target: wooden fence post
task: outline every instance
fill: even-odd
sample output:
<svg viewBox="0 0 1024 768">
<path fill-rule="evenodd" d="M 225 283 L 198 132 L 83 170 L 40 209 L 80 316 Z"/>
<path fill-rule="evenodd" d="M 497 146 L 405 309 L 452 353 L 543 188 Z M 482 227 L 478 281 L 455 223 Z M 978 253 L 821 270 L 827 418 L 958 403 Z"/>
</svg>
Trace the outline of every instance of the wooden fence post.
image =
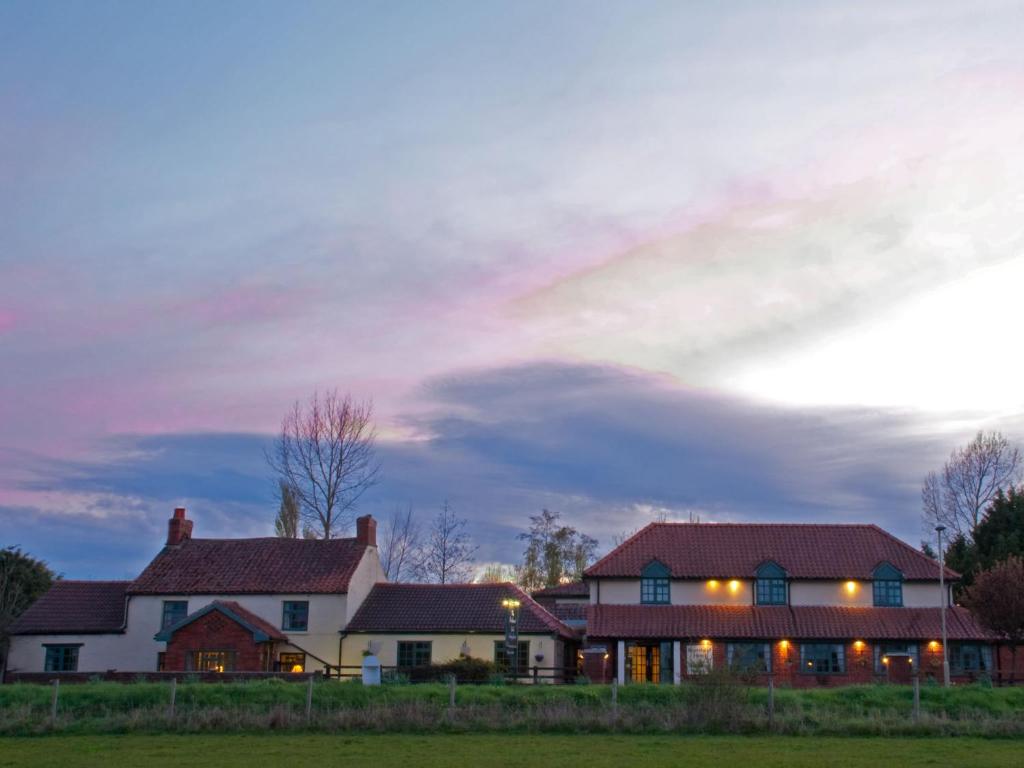
<svg viewBox="0 0 1024 768">
<path fill-rule="evenodd" d="M 617 718 L 618 710 L 618 705 L 617 701 L 618 693 L 618 682 L 617 678 L 612 679 L 611 696 L 613 716 Z"/>
<path fill-rule="evenodd" d="M 53 679 L 53 686 L 51 706 L 51 724 L 55 724 L 57 717 L 59 692 L 60 682 L 59 678 Z"/>
<path fill-rule="evenodd" d="M 920 683 L 919 676 L 916 671 L 913 677 L 913 719 L 916 724 L 920 721 Z"/>
<path fill-rule="evenodd" d="M 456 697 L 456 691 L 457 681 L 455 675 L 451 674 L 449 677 L 449 709 L 453 711 L 455 707 Z"/>
<path fill-rule="evenodd" d="M 175 717 L 176 699 L 176 677 L 172 677 L 170 683 L 169 719 L 173 719 Z"/>
<path fill-rule="evenodd" d="M 773 673 L 768 673 L 768 707 L 767 712 L 769 729 L 771 730 L 773 726 L 774 716 L 774 690 Z"/>
<path fill-rule="evenodd" d="M 308 683 L 306 701 L 306 722 L 308 726 L 311 722 L 314 679 L 313 674 L 310 674 L 308 678 Z"/>
</svg>

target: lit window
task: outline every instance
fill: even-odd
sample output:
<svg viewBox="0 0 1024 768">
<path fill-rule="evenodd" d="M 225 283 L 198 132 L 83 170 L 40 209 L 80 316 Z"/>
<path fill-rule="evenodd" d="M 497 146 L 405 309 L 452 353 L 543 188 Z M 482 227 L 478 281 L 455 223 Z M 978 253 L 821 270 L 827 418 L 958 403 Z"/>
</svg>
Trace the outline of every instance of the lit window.
<svg viewBox="0 0 1024 768">
<path fill-rule="evenodd" d="M 281 653 L 279 660 L 279 669 L 283 672 L 303 672 L 305 668 L 305 653 Z"/>
<path fill-rule="evenodd" d="M 282 629 L 289 631 L 306 631 L 308 627 L 308 623 L 309 605 L 308 601 L 284 601 L 283 606 L 283 614 Z"/>
<path fill-rule="evenodd" d="M 193 652 L 190 656 L 192 671 L 205 672 L 229 672 L 235 669 L 235 652 L 227 650 L 205 650 Z"/>
<path fill-rule="evenodd" d="M 45 645 L 45 662 L 44 669 L 48 672 L 72 672 L 77 671 L 80 644 L 74 645 Z"/>
</svg>

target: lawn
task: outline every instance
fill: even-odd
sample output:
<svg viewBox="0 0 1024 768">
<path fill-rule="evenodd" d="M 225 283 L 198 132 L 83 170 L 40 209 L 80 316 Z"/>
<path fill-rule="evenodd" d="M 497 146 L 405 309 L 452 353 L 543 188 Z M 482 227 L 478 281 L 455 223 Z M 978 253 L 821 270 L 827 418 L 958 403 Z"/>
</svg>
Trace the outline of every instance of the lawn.
<svg viewBox="0 0 1024 768">
<path fill-rule="evenodd" d="M 305 713 L 307 685 L 270 680 L 219 684 L 184 682 L 177 686 L 175 712 L 169 713 L 169 683 L 90 683 L 60 687 L 56 720 L 51 718 L 52 687 L 23 684 L 0 686 L 0 736 L 73 735 L 77 736 L 128 733 L 261 733 L 269 729 L 315 731 L 338 734 L 402 733 L 406 735 L 435 733 L 472 734 L 508 732 L 558 734 L 756 734 L 838 736 L 973 736 L 1024 737 L 1024 688 L 998 689 L 979 685 L 949 688 L 922 686 L 920 720 L 912 720 L 912 692 L 909 687 L 877 685 L 807 690 L 777 690 L 772 723 L 767 720 L 767 690 L 712 680 L 680 686 L 627 686 L 619 690 L 615 706 L 609 685 L 535 686 L 462 685 L 457 688 L 454 707 L 449 706 L 449 689 L 442 685 L 390 685 L 368 688 L 358 683 L 318 682 L 314 685 L 311 712 Z"/>
<path fill-rule="evenodd" d="M 95 766 L 217 766 L 221 768 L 260 766 L 316 767 L 361 766 L 412 768 L 472 765 L 481 768 L 521 768 L 557 765 L 584 765 L 593 768 L 713 766 L 717 768 L 797 768 L 827 765 L 836 768 L 900 766 L 1016 768 L 1022 764 L 1019 741 L 934 738 L 907 739 L 703 736 L 530 735 L 279 735 L 98 736 L 3 739 L 0 743 L 0 768 L 73 768 Z"/>
</svg>

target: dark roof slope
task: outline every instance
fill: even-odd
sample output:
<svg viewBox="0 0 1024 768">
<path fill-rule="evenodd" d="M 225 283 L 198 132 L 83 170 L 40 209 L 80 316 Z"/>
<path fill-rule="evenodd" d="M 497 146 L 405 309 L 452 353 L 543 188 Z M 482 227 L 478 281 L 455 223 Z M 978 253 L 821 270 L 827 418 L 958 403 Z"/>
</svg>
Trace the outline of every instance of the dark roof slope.
<svg viewBox="0 0 1024 768">
<path fill-rule="evenodd" d="M 398 584 L 380 583 L 375 585 L 346 628 L 347 632 L 431 632 L 504 633 L 507 610 L 501 605 L 504 598 L 514 598 L 520 600 L 519 633 L 555 633 L 568 637 L 574 636 L 572 630 L 556 618 L 521 589 L 513 584 Z"/>
<path fill-rule="evenodd" d="M 175 624 L 162 630 L 154 636 L 156 640 L 169 641 L 177 631 L 212 612 L 216 611 L 237 623 L 252 633 L 257 643 L 272 641 L 285 641 L 289 639 L 276 627 L 257 615 L 246 609 L 235 601 L 215 601 L 190 614 Z"/>
<path fill-rule="evenodd" d="M 367 547 L 354 538 L 323 540 L 276 538 L 250 539 L 187 539 L 177 547 L 165 547 L 130 586 L 129 594 L 234 594 L 347 593 L 350 580 Z"/>
<path fill-rule="evenodd" d="M 125 581 L 85 581 L 61 580 L 54 583 L 50 590 L 29 607 L 13 624 L 10 630 L 12 634 L 86 634 L 122 632 L 125 620 L 126 591 L 131 582 Z"/>
<path fill-rule="evenodd" d="M 576 581 L 536 590 L 530 594 L 536 599 L 567 598 L 589 598 L 589 587 L 584 581 Z"/>
<path fill-rule="evenodd" d="M 901 570 L 905 579 L 933 580 L 938 578 L 938 563 L 875 525 L 680 523 L 651 523 L 586 570 L 587 577 L 639 577 L 642 569 L 652 560 L 657 560 L 669 567 L 672 576 L 678 578 L 723 578 L 752 577 L 760 565 L 767 561 L 777 562 L 792 578 L 849 579 L 870 579 L 876 566 L 886 561 Z M 959 574 L 947 569 L 947 578 L 958 578 Z"/>
<path fill-rule="evenodd" d="M 627 605 L 602 605 L 588 606 L 587 629 L 589 637 L 657 637 L 743 639 L 865 639 L 935 640 L 941 636 L 940 608 L 875 608 L 864 607 L 679 605 L 675 606 Z M 950 607 L 947 613 L 948 638 L 952 640 L 992 640 L 992 636 L 984 631 L 964 608 Z"/>
</svg>

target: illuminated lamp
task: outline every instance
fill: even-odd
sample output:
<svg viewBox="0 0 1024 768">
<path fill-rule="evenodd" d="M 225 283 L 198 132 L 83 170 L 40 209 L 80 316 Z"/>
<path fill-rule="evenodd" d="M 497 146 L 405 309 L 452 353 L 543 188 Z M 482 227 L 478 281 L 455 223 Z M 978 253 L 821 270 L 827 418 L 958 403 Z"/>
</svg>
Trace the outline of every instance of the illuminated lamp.
<svg viewBox="0 0 1024 768">
<path fill-rule="evenodd" d="M 735 593 L 739 590 L 740 586 L 740 582 L 734 579 L 729 581 L 728 586 L 730 592 Z"/>
<path fill-rule="evenodd" d="M 928 643 L 928 647 L 930 651 L 936 651 L 939 649 L 940 645 L 938 641 L 933 640 Z"/>
<path fill-rule="evenodd" d="M 864 641 L 860 640 L 856 640 L 853 645 L 858 652 L 863 650 L 865 645 Z"/>
<path fill-rule="evenodd" d="M 712 579 L 707 582 L 708 589 L 715 590 L 719 587 L 719 583 L 716 579 Z"/>
<path fill-rule="evenodd" d="M 783 639 L 779 641 L 779 643 L 780 647 L 784 650 L 788 648 L 789 644 L 789 640 Z"/>
<path fill-rule="evenodd" d="M 707 648 L 711 646 L 711 641 L 708 639 L 702 639 L 700 644 L 703 648 Z"/>
<path fill-rule="evenodd" d="M 845 587 L 846 591 L 851 595 L 855 593 L 857 589 L 857 585 L 855 581 L 850 580 L 846 582 Z"/>
<path fill-rule="evenodd" d="M 304 671 L 302 665 L 297 663 L 292 665 L 291 672 L 294 673 L 300 673 Z"/>
<path fill-rule="evenodd" d="M 882 660 L 883 665 L 887 665 L 889 664 L 889 660 L 888 656 L 884 656 L 883 655 Z"/>
</svg>

